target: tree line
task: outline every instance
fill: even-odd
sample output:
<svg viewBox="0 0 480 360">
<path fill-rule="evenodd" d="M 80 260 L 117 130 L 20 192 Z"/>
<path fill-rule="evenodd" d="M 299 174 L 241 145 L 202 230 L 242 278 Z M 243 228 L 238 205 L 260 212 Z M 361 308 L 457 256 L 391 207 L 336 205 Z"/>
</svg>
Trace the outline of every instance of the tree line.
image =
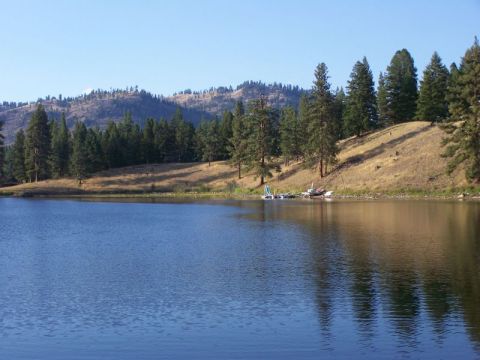
<svg viewBox="0 0 480 360">
<path fill-rule="evenodd" d="M 447 171 L 452 172 L 460 163 L 466 163 L 466 177 L 471 180 L 480 180 L 480 47 L 476 37 L 474 44 L 468 49 L 458 66 L 454 63 L 448 69 L 435 51 L 425 69 L 419 87 L 413 58 L 407 49 L 397 50 L 385 72 L 380 72 L 377 88 L 368 62 L 365 57 L 354 64 L 346 89 L 331 90 L 327 66 L 323 62 L 316 67 L 312 89 L 301 97 L 298 108 L 287 106 L 281 109 L 272 108 L 263 97 L 245 104 L 240 100 L 232 111 L 225 111 L 221 118 L 203 119 L 197 127 L 184 119 L 180 110 L 169 120 L 147 119 L 143 127 L 133 122 L 131 114 L 127 113 L 119 123 L 110 122 L 106 129 L 88 128 L 81 122 L 76 123 L 72 131 L 68 130 L 64 115 L 59 119 L 49 119 L 42 105 L 38 105 L 25 131 L 19 130 L 16 135 L 15 143 L 4 151 L 3 139 L 0 135 L 0 176 L 8 181 L 25 182 L 69 176 L 81 179 L 99 170 L 139 164 L 170 162 L 183 162 L 227 160 L 237 169 L 239 179 L 244 171 L 253 171 L 262 184 L 279 165 L 275 159 L 282 158 L 285 165 L 302 160 L 306 166 L 317 169 L 321 177 L 327 174 L 337 160 L 337 140 L 355 135 L 361 136 L 375 129 L 411 120 L 425 120 L 440 124 L 445 131 L 445 157 L 450 157 Z"/>
</svg>

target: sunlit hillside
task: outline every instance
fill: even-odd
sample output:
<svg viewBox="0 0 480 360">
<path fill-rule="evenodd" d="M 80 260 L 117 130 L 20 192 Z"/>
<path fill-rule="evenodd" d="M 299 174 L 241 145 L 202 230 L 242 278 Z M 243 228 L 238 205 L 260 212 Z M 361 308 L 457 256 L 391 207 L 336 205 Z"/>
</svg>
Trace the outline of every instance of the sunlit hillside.
<svg viewBox="0 0 480 360">
<path fill-rule="evenodd" d="M 460 187 L 468 185 L 461 170 L 448 177 L 445 172 L 446 160 L 440 156 L 442 152 L 441 140 L 443 136 L 442 130 L 425 122 L 409 122 L 377 131 L 359 138 L 353 137 L 339 143 L 341 150 L 337 163 L 323 179 L 314 169 L 306 169 L 301 162 L 281 168 L 282 172 L 274 172 L 274 176 L 268 180 L 273 189 L 279 191 L 301 191 L 313 184 L 317 187 L 323 187 L 340 192 L 361 191 L 381 192 L 421 190 L 434 191 Z M 36 183 L 31 183 L 1 189 L 10 192 L 28 192 L 48 194 L 56 193 L 95 192 L 109 193 L 140 192 L 228 191 L 232 191 L 237 187 L 241 189 L 259 189 L 259 179 L 248 173 L 238 180 L 236 169 L 225 162 L 213 162 L 210 167 L 207 163 L 184 163 L 143 165 L 116 169 L 100 172 L 85 180 L 80 185 L 76 179 L 49 180 Z"/>
</svg>

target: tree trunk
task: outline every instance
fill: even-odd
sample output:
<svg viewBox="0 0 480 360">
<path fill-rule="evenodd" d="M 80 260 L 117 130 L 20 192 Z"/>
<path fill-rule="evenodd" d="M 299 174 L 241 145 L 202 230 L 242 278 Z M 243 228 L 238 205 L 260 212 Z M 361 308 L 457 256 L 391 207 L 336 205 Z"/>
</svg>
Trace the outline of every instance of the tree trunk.
<svg viewBox="0 0 480 360">
<path fill-rule="evenodd" d="M 238 162 L 238 179 L 241 179 L 241 164 L 242 163 Z"/>
<path fill-rule="evenodd" d="M 323 158 L 321 158 L 320 161 L 320 166 L 319 164 L 320 170 L 320 176 L 322 179 L 324 175 L 323 172 Z"/>
</svg>

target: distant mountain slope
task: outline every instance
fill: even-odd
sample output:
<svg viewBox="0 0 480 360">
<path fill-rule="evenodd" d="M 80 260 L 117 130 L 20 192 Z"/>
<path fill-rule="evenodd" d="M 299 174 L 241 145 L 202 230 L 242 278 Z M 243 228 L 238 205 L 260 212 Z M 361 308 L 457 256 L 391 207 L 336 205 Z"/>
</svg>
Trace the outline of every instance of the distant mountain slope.
<svg viewBox="0 0 480 360">
<path fill-rule="evenodd" d="M 149 117 L 171 119 L 179 105 L 162 97 L 158 97 L 144 91 L 118 91 L 112 92 L 96 91 L 88 95 L 60 100 L 49 98 L 30 103 L 11 106 L 6 105 L 0 106 L 0 118 L 4 123 L 4 132 L 7 144 L 12 142 L 17 131 L 21 128 L 25 129 L 38 102 L 46 108 L 48 115 L 58 119 L 65 112 L 68 126 L 72 128 L 76 121 L 83 121 L 88 127 L 98 126 L 104 128 L 110 120 L 119 121 L 127 111 L 131 112 L 134 121 L 141 124 Z M 197 124 L 203 116 L 210 116 L 200 110 L 181 108 L 185 119 Z"/>
<path fill-rule="evenodd" d="M 239 85 L 236 89 L 223 87 L 215 88 L 200 92 L 194 92 L 187 90 L 169 97 L 157 96 L 143 90 L 136 89 L 107 91 L 97 90 L 89 94 L 73 98 L 58 99 L 49 97 L 28 103 L 6 103 L 0 104 L 0 121 L 4 122 L 4 132 L 7 144 L 12 143 L 16 132 L 21 128 L 25 129 L 38 102 L 43 104 L 49 116 L 59 119 L 62 113 L 65 112 L 68 126 L 72 128 L 76 121 L 83 121 L 88 127 L 98 126 L 103 129 L 110 120 L 119 121 L 127 111 L 131 112 L 134 121 L 142 125 L 147 117 L 170 119 L 179 106 L 182 111 L 185 119 L 196 124 L 203 118 L 210 118 L 216 115 L 220 115 L 225 110 L 233 110 L 236 101 L 241 99 L 245 102 L 264 96 L 270 105 L 279 108 L 289 104 L 297 107 L 301 96 L 305 91 L 296 86 L 277 84 L 267 85 L 263 83 L 250 81 Z"/>
<path fill-rule="evenodd" d="M 185 107 L 202 111 L 207 112 L 213 115 L 219 115 L 225 110 L 233 110 L 235 104 L 238 100 L 242 100 L 247 103 L 253 99 L 265 97 L 270 105 L 277 108 L 280 108 L 287 105 L 298 106 L 302 94 L 307 92 L 297 86 L 278 84 L 279 83 L 269 84 L 265 84 L 261 82 L 247 81 L 238 86 L 234 89 L 231 87 L 220 87 L 200 92 L 193 92 L 189 89 L 166 98 L 167 99 Z"/>
</svg>

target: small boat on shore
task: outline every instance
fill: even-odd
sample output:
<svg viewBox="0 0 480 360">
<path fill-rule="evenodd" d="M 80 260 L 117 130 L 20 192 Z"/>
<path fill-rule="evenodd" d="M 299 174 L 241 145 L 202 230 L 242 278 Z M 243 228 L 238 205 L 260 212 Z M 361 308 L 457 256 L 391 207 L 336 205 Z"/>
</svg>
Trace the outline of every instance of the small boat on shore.
<svg viewBox="0 0 480 360">
<path fill-rule="evenodd" d="M 314 188 L 313 184 L 312 182 L 312 186 L 306 191 L 301 194 L 304 198 L 314 199 L 318 199 L 331 198 L 333 195 L 333 191 L 328 191 L 322 188 Z"/>
<path fill-rule="evenodd" d="M 285 199 L 291 199 L 296 197 L 296 195 L 290 193 L 286 193 L 274 194 L 272 193 L 269 185 L 265 185 L 264 190 L 264 194 L 261 196 L 263 200 Z"/>
<path fill-rule="evenodd" d="M 264 190 L 264 194 L 262 195 L 262 199 L 265 200 L 271 200 L 275 199 L 275 195 L 271 193 L 271 189 L 270 189 L 269 185 L 265 185 Z"/>
</svg>

